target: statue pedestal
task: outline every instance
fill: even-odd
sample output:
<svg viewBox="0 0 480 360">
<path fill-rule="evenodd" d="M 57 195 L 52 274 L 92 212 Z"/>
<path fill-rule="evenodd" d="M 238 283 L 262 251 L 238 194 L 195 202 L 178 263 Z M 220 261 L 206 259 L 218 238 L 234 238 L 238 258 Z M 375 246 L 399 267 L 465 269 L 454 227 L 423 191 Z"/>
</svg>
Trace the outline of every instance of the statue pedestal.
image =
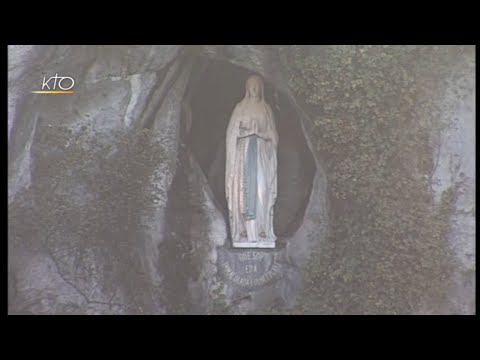
<svg viewBox="0 0 480 360">
<path fill-rule="evenodd" d="M 275 242 L 269 241 L 267 242 L 233 242 L 232 244 L 234 248 L 253 248 L 251 249 L 258 248 L 275 248 Z"/>
<path fill-rule="evenodd" d="M 221 274 L 225 282 L 233 289 L 244 289 L 260 287 L 278 280 L 282 277 L 285 251 L 284 249 L 266 250 L 244 249 L 234 249 L 220 248 L 218 251 L 218 266 Z M 268 246 L 273 246 L 270 242 Z"/>
</svg>

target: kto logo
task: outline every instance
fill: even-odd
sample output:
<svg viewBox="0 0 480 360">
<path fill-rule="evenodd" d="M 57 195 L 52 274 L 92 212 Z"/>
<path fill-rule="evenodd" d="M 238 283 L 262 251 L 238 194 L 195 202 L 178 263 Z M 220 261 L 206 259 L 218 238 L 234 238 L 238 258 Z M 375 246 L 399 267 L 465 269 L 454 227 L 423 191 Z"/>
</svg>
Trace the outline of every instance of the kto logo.
<svg viewBox="0 0 480 360">
<path fill-rule="evenodd" d="M 55 76 L 50 77 L 48 80 L 44 76 L 41 90 L 33 91 L 31 93 L 44 94 L 72 94 L 75 92 L 71 89 L 74 87 L 75 83 L 74 79 L 72 77 L 64 76 L 58 76 L 58 73 L 56 73 Z"/>
</svg>

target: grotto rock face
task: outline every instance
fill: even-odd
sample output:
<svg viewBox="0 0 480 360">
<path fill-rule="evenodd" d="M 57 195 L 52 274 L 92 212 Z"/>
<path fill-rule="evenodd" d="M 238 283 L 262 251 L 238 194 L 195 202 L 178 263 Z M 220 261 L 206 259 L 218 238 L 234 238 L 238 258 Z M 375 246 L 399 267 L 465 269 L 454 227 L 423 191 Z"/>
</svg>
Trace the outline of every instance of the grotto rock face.
<svg viewBox="0 0 480 360">
<path fill-rule="evenodd" d="M 130 127 L 134 118 L 137 122 L 147 105 L 146 100 L 149 96 L 157 95 L 156 100 L 160 100 L 164 94 L 160 94 L 162 80 L 156 76 L 176 76 L 172 62 L 180 51 L 180 47 L 146 46 L 36 46 L 32 48 L 17 47 L 9 47 L 9 143 L 9 202 L 13 200 L 18 190 L 30 186 L 32 157 L 31 149 L 37 127 L 71 125 L 74 134 L 79 132 L 83 125 L 89 126 L 95 124 L 91 135 L 102 142 L 111 143 L 114 132 Z M 48 78 L 56 73 L 75 78 L 75 97 L 42 97 L 38 95 L 33 96 L 29 91 L 41 89 L 43 76 Z M 163 74 L 161 70 L 166 69 L 168 64 L 172 65 L 171 73 Z"/>
<path fill-rule="evenodd" d="M 9 47 L 9 123 L 9 204 L 14 202 L 41 180 L 36 164 L 50 162 L 48 155 L 38 151 L 39 135 L 61 127 L 68 128 L 73 137 L 83 136 L 82 143 L 95 158 L 96 147 L 111 146 L 113 153 L 117 144 L 117 134 L 128 132 L 135 122 L 149 123 L 167 156 L 166 161 L 159 161 L 158 169 L 153 169 L 152 182 L 156 183 L 158 201 L 154 210 L 145 215 L 146 231 L 139 245 L 142 259 L 147 269 L 152 284 L 158 284 L 158 275 L 154 265 L 157 245 L 162 235 L 162 225 L 166 191 L 170 186 L 175 170 L 180 100 L 188 78 L 189 64 L 180 63 L 181 48 L 177 46 L 36 46 L 32 48 Z M 14 292 L 18 296 L 10 300 L 12 311 L 34 311 L 38 313 L 54 313 L 61 307 L 76 308 L 80 312 L 111 313 L 114 302 L 122 309 L 130 307 L 122 295 L 122 284 L 112 284 L 115 290 L 106 292 L 99 289 L 108 282 L 106 274 L 100 269 L 104 266 L 102 252 L 88 247 L 80 257 L 54 244 L 48 253 L 44 250 L 30 256 L 25 255 L 28 249 L 11 249 L 9 276 L 18 287 Z M 41 89 L 43 76 L 49 77 L 56 74 L 75 78 L 75 96 L 34 95 L 29 91 Z M 95 185 L 89 187 L 79 179 L 73 179 L 65 193 L 74 203 L 88 205 L 88 199 L 95 197 Z M 54 306 L 47 305 L 33 310 L 17 304 L 31 303 L 55 293 L 55 284 L 59 284 L 59 277 L 67 284 L 59 286 Z M 46 271 L 36 275 L 45 278 L 40 283 L 25 270 L 43 261 L 56 267 L 38 267 Z M 64 242 L 77 245 L 82 243 L 82 239 L 76 239 L 74 235 L 65 232 L 57 235 Z M 35 207 L 35 198 L 39 195 L 32 191 L 27 199 L 18 202 L 30 201 Z M 161 305 L 153 303 L 150 312 L 162 312 Z M 62 151 L 60 146 L 69 146 L 52 142 L 50 148 Z M 89 165 L 94 172 L 99 162 L 91 159 Z M 72 267 L 76 260 L 81 261 L 81 269 Z M 83 189 L 77 198 L 72 188 Z M 22 229 L 13 228 L 12 233 Z"/>
<path fill-rule="evenodd" d="M 9 233 L 19 234 L 19 241 L 9 242 L 9 312 L 14 313 L 152 313 L 243 313 L 262 310 L 274 305 L 293 306 L 301 288 L 301 270 L 314 244 L 324 238 L 327 227 L 326 180 L 320 161 L 311 150 L 311 124 L 289 91 L 276 53 L 268 46 L 211 46 L 197 47 L 163 46 L 10 46 L 9 51 L 9 206 L 31 206 L 34 210 L 41 196 L 36 185 L 49 180 L 40 167 L 53 161 L 52 152 L 60 153 L 71 144 L 50 143 L 52 151 L 45 151 L 45 135 L 57 128 L 65 128 L 90 155 L 85 166 L 98 178 L 102 178 L 102 167 L 94 156 L 109 148 L 107 163 L 125 146 L 118 139 L 138 126 L 150 129 L 154 142 L 160 146 L 162 155 L 149 171 L 148 180 L 153 199 L 151 206 L 138 208 L 139 226 L 129 237 L 134 246 L 132 273 L 142 271 L 136 281 L 121 276 L 126 270 L 109 262 L 106 252 L 119 251 L 121 244 L 113 241 L 111 247 L 87 245 L 81 235 L 69 232 L 67 226 L 49 236 L 46 247 L 26 245 L 23 236 L 34 244 L 38 239 L 16 223 L 10 225 Z M 233 103 L 238 102 L 235 91 L 243 95 L 243 85 L 218 99 L 219 113 L 198 110 L 199 89 L 216 71 L 231 75 L 232 82 L 244 82 L 243 74 L 257 72 L 265 78 L 271 102 L 276 104 L 279 120 L 281 151 L 279 155 L 279 200 L 275 210 L 278 215 L 276 229 L 282 237 L 281 246 L 273 251 L 234 251 L 229 241 L 222 194 L 223 161 L 222 124 L 228 120 Z M 88 208 L 98 197 L 96 183 L 87 183 L 82 177 L 72 174 L 59 189 L 72 204 Z M 31 90 L 39 90 L 44 76 L 48 77 L 56 74 L 75 78 L 75 94 L 58 96 L 31 94 Z M 200 121 L 213 125 L 211 136 L 219 143 L 207 144 L 208 137 L 196 127 Z"/>
<path fill-rule="evenodd" d="M 302 270 L 313 247 L 324 238 L 328 228 L 327 185 L 324 168 L 312 142 L 313 125 L 290 91 L 275 48 L 267 46 L 140 46 L 8 46 L 8 92 L 9 312 L 25 314 L 99 314 L 234 313 L 262 312 L 273 306 L 293 307 L 302 287 Z M 18 207 L 42 214 L 41 200 L 62 196 L 72 208 L 97 209 L 99 186 L 72 172 L 53 194 L 40 194 L 38 185 L 51 180 L 44 170 L 70 145 L 46 136 L 61 128 L 68 130 L 71 138 L 81 139 L 79 146 L 89 154 L 83 165 L 97 179 L 106 178 L 101 164 L 113 160 L 122 146 L 121 135 L 133 132 L 136 127 L 149 128 L 163 153 L 145 176 L 151 192 L 151 203 L 134 209 L 138 215 L 138 226 L 126 236 L 129 240 L 128 256 L 134 260 L 123 266 L 111 261 L 110 253 L 125 252 L 123 242 L 115 238 L 97 244 L 72 230 L 71 223 L 55 230 L 56 218 L 41 217 L 42 241 L 36 228 L 24 227 L 32 213 L 16 213 Z M 271 250 L 233 250 L 229 237 L 224 192 L 225 130 L 233 107 L 243 96 L 245 79 L 249 73 L 259 73 L 265 78 L 266 96 L 275 113 L 279 133 L 278 196 L 275 207 L 274 230 L 279 237 L 278 248 Z M 449 90 L 444 98 L 445 119 L 454 123 L 439 135 L 438 162 L 432 184 L 437 201 L 451 188 L 455 188 L 455 208 L 452 216 L 449 242 L 456 264 L 445 313 L 470 314 L 475 312 L 475 179 L 474 134 L 475 123 L 473 66 L 461 63 L 452 71 Z M 43 76 L 49 77 L 56 74 L 75 78 L 75 95 L 32 95 L 31 90 L 41 90 Z M 106 218 L 117 209 L 107 208 L 95 220 Z M 72 216 L 72 220 L 87 225 L 91 219 Z M 426 304 L 417 313 L 430 313 L 433 306 Z M 18 215 L 11 222 L 10 211 Z"/>
<path fill-rule="evenodd" d="M 126 236 L 129 240 L 127 264 L 112 261 L 110 253 L 126 253 L 123 240 L 114 238 L 102 243 L 89 242 L 86 236 L 73 231 L 70 223 L 56 230 L 56 219 L 46 216 L 38 225 L 47 241 L 40 241 L 36 226 L 29 228 L 31 213 L 23 219 L 21 211 L 12 222 L 9 214 L 9 312 L 26 314 L 150 314 L 187 313 L 191 314 L 260 312 L 274 306 L 293 307 L 302 287 L 302 270 L 313 247 L 325 237 L 328 227 L 327 184 L 324 168 L 313 144 L 313 125 L 290 91 L 276 50 L 269 46 L 9 46 L 8 51 L 8 160 L 8 210 L 20 207 L 41 215 L 44 210 L 39 204 L 51 195 L 63 197 L 71 208 L 88 209 L 94 214 L 100 193 L 97 182 L 89 181 L 72 172 L 52 194 L 39 193 L 40 185 L 53 179 L 43 170 L 71 145 L 44 137 L 60 127 L 69 131 L 71 139 L 80 139 L 78 146 L 89 154 L 81 165 L 98 179 L 104 178 L 104 168 L 125 145 L 118 139 L 140 127 L 149 128 L 162 153 L 145 174 L 152 203 L 135 208 L 139 225 Z M 280 245 L 274 250 L 233 250 L 229 239 L 224 192 L 225 131 L 233 107 L 243 96 L 245 79 L 249 73 L 259 73 L 265 78 L 266 96 L 275 113 L 279 133 L 278 198 L 275 206 L 274 227 Z M 475 230 L 474 83 L 471 64 L 462 64 L 452 71 L 449 91 L 442 101 L 449 110 L 443 115 L 455 123 L 442 132 L 436 168 L 432 185 L 438 202 L 447 190 L 454 187 L 456 196 L 449 240 L 456 264 L 445 313 L 475 313 Z M 39 90 L 44 76 L 49 77 L 56 74 L 75 78 L 75 94 L 54 96 L 31 94 L 31 90 Z M 92 219 L 73 216 L 72 221 L 87 225 Z M 98 213 L 98 219 L 108 218 L 116 209 Z M 418 313 L 430 313 L 428 303 Z M 62 207 L 55 214 L 62 215 Z"/>
</svg>

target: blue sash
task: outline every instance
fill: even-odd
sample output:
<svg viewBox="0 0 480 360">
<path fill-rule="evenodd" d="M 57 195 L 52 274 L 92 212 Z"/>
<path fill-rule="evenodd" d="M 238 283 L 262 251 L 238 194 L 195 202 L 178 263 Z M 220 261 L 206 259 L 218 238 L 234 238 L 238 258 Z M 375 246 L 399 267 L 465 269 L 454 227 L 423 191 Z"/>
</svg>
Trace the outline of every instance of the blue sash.
<svg viewBox="0 0 480 360">
<path fill-rule="evenodd" d="M 257 136 L 253 135 L 248 138 L 248 143 L 247 154 L 245 163 L 244 176 L 244 188 L 243 186 L 244 191 L 243 195 L 244 199 L 244 206 L 245 216 L 247 220 L 252 220 L 256 218 L 256 211 L 257 189 Z"/>
</svg>

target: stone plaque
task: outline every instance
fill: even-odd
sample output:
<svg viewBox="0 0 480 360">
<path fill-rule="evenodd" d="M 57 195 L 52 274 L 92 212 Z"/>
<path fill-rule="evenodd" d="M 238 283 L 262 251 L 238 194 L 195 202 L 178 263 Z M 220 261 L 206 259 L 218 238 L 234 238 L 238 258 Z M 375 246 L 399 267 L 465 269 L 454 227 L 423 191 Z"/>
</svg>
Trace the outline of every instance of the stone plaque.
<svg viewBox="0 0 480 360">
<path fill-rule="evenodd" d="M 231 283 L 236 286 L 248 288 L 260 287 L 279 279 L 282 273 L 282 267 L 279 261 L 280 251 L 250 250 L 231 250 L 223 248 L 219 250 L 218 258 L 219 270 L 226 281 Z"/>
</svg>

